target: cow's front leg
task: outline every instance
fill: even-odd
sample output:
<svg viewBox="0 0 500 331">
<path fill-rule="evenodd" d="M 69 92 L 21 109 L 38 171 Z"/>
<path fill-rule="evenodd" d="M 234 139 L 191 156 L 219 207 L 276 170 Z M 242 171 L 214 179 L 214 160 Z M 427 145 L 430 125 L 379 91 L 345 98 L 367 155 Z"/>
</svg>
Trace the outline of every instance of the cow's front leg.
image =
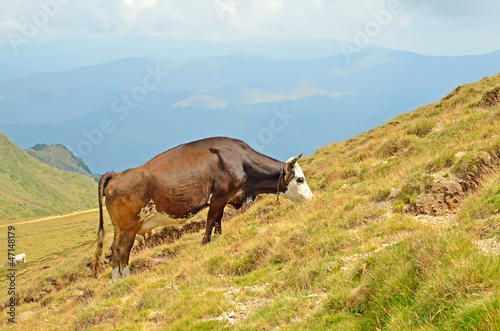
<svg viewBox="0 0 500 331">
<path fill-rule="evenodd" d="M 219 218 L 219 220 L 215 222 L 214 227 L 214 235 L 217 236 L 222 234 L 222 229 L 221 224 L 222 216 L 220 220 Z"/>
<path fill-rule="evenodd" d="M 211 241 L 211 235 L 213 227 L 216 226 L 216 233 L 222 233 L 221 226 L 221 221 L 223 214 L 225 205 L 227 204 L 227 199 L 213 199 L 208 212 L 206 228 L 205 235 L 202 242 L 203 246 Z"/>
</svg>

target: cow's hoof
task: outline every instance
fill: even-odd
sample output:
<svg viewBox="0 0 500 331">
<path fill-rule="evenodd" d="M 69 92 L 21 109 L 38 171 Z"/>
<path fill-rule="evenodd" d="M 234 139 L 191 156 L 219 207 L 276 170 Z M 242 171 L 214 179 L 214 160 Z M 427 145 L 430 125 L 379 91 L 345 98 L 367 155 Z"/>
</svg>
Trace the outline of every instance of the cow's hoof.
<svg viewBox="0 0 500 331">
<path fill-rule="evenodd" d="M 208 245 L 206 244 L 210 243 L 210 239 L 204 238 L 203 237 L 202 244 L 203 245 Z"/>
<path fill-rule="evenodd" d="M 112 281 L 113 283 L 117 281 L 121 278 L 120 275 L 120 271 L 119 267 L 115 267 L 112 271 Z"/>
</svg>

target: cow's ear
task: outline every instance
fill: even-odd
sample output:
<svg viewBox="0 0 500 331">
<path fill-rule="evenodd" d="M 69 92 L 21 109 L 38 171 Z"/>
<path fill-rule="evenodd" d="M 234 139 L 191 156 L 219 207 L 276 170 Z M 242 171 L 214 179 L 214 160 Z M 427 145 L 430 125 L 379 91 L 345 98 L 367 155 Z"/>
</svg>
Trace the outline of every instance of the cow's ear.
<svg viewBox="0 0 500 331">
<path fill-rule="evenodd" d="M 303 154 L 303 152 L 298 155 L 291 158 L 286 162 L 290 164 L 293 166 L 295 165 L 302 156 Z"/>
<path fill-rule="evenodd" d="M 284 170 L 284 174 L 285 182 L 287 183 L 291 181 L 294 177 L 295 176 L 295 172 L 294 165 L 290 164 L 292 163 L 287 162 Z"/>
</svg>

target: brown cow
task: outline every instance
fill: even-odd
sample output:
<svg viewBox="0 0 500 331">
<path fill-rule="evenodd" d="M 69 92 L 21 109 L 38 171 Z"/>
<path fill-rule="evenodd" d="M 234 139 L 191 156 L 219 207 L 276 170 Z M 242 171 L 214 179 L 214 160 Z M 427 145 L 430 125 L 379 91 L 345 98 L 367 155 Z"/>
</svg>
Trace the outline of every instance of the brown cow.
<svg viewBox="0 0 500 331">
<path fill-rule="evenodd" d="M 100 217 L 94 265 L 94 271 L 97 276 L 104 238 L 102 199 L 105 195 L 106 206 L 114 227 L 114 236 L 111 248 L 113 267 L 112 276 L 113 280 L 130 275 L 128 264 L 130 252 L 134 242 L 136 234 L 143 235 L 150 232 L 153 228 L 164 225 L 182 224 L 202 209 L 209 207 L 205 234 L 202 243 L 207 244 L 211 239 L 211 233 L 215 226 L 215 234 L 221 234 L 221 220 L 225 206 L 229 204 L 239 209 L 246 202 L 252 201 L 258 194 L 275 193 L 294 201 L 312 199 L 312 193 L 297 162 L 303 154 L 289 159 L 285 164 L 255 151 L 243 141 L 222 137 L 216 137 L 193 142 L 176 147 L 157 156 L 141 166 L 120 173 L 112 172 L 103 175 L 99 183 L 99 201 Z"/>
</svg>

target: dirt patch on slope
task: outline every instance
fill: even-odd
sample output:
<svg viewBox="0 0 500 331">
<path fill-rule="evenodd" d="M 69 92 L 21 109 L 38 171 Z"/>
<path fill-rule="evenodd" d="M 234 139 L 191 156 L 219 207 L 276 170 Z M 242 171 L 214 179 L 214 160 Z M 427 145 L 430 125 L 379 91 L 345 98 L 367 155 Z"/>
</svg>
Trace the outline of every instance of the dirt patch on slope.
<svg viewBox="0 0 500 331">
<path fill-rule="evenodd" d="M 498 87 L 494 89 L 485 93 L 482 98 L 480 102 L 480 106 L 483 107 L 492 107 L 498 104 L 500 104 L 500 87 Z"/>
<path fill-rule="evenodd" d="M 255 310 L 260 308 L 272 300 L 264 295 L 267 294 L 270 284 L 265 284 L 263 285 L 259 285 L 247 286 L 240 288 L 229 286 L 226 288 L 209 289 L 209 291 L 224 291 L 224 298 L 233 306 L 233 310 L 228 311 L 224 311 L 221 315 L 205 319 L 205 321 L 215 320 L 220 321 L 227 321 L 233 326 L 243 319 L 247 318 L 249 314 Z M 245 295 L 245 292 L 258 294 L 253 296 Z"/>
<path fill-rule="evenodd" d="M 440 216 L 452 213 L 459 207 L 463 199 L 467 193 L 477 190 L 485 176 L 490 175 L 498 169 L 500 164 L 499 159 L 488 154 L 486 157 L 484 152 L 477 158 L 478 162 L 473 166 L 468 166 L 470 171 L 463 171 L 453 172 L 453 169 L 446 169 L 438 173 L 431 175 L 434 179 L 418 196 L 414 202 L 409 206 L 409 211 L 416 215 L 425 215 Z M 465 155 L 465 153 L 459 153 L 455 156 L 458 160 Z"/>
<path fill-rule="evenodd" d="M 457 179 L 444 178 L 446 179 L 437 179 L 432 185 L 430 189 L 419 195 L 413 206 L 413 212 L 418 215 L 432 215 L 436 216 L 443 215 L 453 212 L 458 206 L 465 195 L 465 192 L 462 186 Z"/>
<path fill-rule="evenodd" d="M 477 241 L 476 244 L 478 248 L 482 251 L 484 255 L 500 255 L 500 238 L 496 237 L 494 238 L 486 239 Z"/>
</svg>

